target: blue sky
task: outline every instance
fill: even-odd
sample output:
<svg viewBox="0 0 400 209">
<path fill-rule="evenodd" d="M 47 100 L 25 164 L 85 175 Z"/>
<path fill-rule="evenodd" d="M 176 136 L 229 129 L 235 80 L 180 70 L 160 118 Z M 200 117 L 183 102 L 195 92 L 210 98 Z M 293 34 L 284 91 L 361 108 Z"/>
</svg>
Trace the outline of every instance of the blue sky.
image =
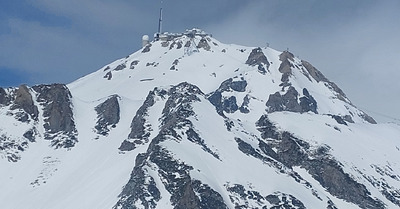
<svg viewBox="0 0 400 209">
<path fill-rule="evenodd" d="M 199 1 L 185 0 L 164 0 L 164 30 L 172 32 L 181 32 L 189 28 L 198 27 L 210 33 L 222 42 L 253 46 L 264 46 L 268 44 L 279 51 L 287 48 L 297 56 L 310 62 L 344 90 L 354 104 L 379 119 L 390 122 L 390 117 L 400 118 L 400 100 L 398 92 L 400 88 L 400 29 L 398 25 L 400 6 L 400 1 L 392 0 L 335 0 L 330 1 L 310 0 L 253 0 L 249 1 L 237 0 L 203 0 Z M 160 1 L 126 0 L 20 0 L 16 1 L 6 0 L 0 2 L 0 87 L 17 86 L 22 83 L 30 85 L 45 83 L 69 83 L 139 49 L 142 35 L 156 33 Z"/>
</svg>

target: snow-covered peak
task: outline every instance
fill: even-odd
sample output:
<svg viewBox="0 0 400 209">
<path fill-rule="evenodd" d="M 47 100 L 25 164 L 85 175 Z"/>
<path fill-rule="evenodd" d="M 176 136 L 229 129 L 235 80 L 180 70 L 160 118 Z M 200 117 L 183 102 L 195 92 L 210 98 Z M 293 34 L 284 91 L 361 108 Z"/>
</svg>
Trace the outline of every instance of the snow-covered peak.
<svg viewBox="0 0 400 209">
<path fill-rule="evenodd" d="M 350 122 L 359 122 L 366 121 L 376 123 L 373 119 L 354 106 L 339 87 L 328 79 L 319 71 L 309 63 L 295 57 L 288 51 L 281 52 L 270 48 L 250 47 L 222 43 L 200 29 L 194 29 L 179 33 L 170 33 L 156 34 L 155 39 L 133 54 L 107 65 L 95 72 L 68 85 L 74 95 L 78 98 L 91 101 L 102 99 L 114 94 L 134 100 L 144 100 L 145 96 L 156 86 L 164 86 L 175 85 L 182 82 L 187 82 L 195 85 L 202 89 L 206 94 L 212 94 L 227 79 L 244 80 L 249 84 L 243 92 L 225 92 L 226 95 L 235 96 L 239 106 L 245 98 L 250 98 L 248 106 L 258 110 L 267 109 L 268 112 L 281 111 L 290 111 L 302 113 L 307 112 L 328 115 L 339 120 Z"/>
<path fill-rule="evenodd" d="M 29 208 L 92 208 L 109 209 L 146 208 L 322 208 L 388 209 L 400 207 L 400 167 L 397 162 L 400 157 L 400 127 L 393 124 L 371 124 L 375 121 L 353 105 L 342 90 L 308 62 L 296 58 L 291 52 L 262 47 L 249 47 L 222 43 L 201 30 L 194 29 L 179 33 L 162 33 L 152 40 L 143 37 L 143 48 L 67 85 L 59 84 L 0 89 L 0 177 L 2 208 L 24 209 Z"/>
</svg>

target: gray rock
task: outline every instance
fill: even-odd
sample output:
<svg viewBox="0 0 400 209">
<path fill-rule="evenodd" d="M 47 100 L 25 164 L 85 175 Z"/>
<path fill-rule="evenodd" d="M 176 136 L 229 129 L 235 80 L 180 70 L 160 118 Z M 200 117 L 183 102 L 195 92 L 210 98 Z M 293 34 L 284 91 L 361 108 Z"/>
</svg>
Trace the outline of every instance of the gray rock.
<svg viewBox="0 0 400 209">
<path fill-rule="evenodd" d="M 0 87 L 0 105 L 7 105 L 9 104 L 11 99 L 9 97 L 4 89 Z"/>
<path fill-rule="evenodd" d="M 206 97 L 198 87 L 185 82 L 172 87 L 168 90 L 156 89 L 150 92 L 145 102 L 135 116 L 138 126 L 145 125 L 147 108 L 155 104 L 155 95 L 166 100 L 161 119 L 161 125 L 159 128 L 159 132 L 150 142 L 146 152 L 137 156 L 134 169 L 128 182 L 119 196 L 119 200 L 113 208 L 137 208 L 134 204 L 140 202 L 144 208 L 155 208 L 160 198 L 160 193 L 153 178 L 162 178 L 163 187 L 171 194 L 170 200 L 174 208 L 186 209 L 187 208 L 227 208 L 223 200 L 222 196 L 207 185 L 191 177 L 189 172 L 194 168 L 173 157 L 175 156 L 160 144 L 164 141 L 173 139 L 178 141 L 184 138 L 174 130 L 186 130 L 187 139 L 192 142 L 201 146 L 206 151 L 218 158 L 204 143 L 204 141 L 194 129 L 192 124 L 188 118 L 195 115 L 192 109 L 192 102 L 200 102 L 200 97 Z M 149 174 L 147 165 L 150 163 L 157 165 L 157 173 L 154 177 Z M 132 137 L 138 138 L 146 134 L 146 129 L 140 128 L 136 131 L 131 132 Z"/>
<path fill-rule="evenodd" d="M 282 73 L 281 82 L 284 83 L 288 83 L 289 81 L 289 77 L 292 73 L 292 68 L 293 66 L 290 61 L 293 61 L 294 59 L 294 55 L 291 53 L 287 51 L 284 51 L 284 52 L 280 54 L 280 61 L 282 61 L 278 70 Z"/>
<path fill-rule="evenodd" d="M 202 48 L 207 51 L 210 51 L 211 47 L 210 46 L 205 38 L 202 38 L 199 43 L 198 42 L 197 48 Z"/>
<path fill-rule="evenodd" d="M 246 114 L 250 112 L 250 110 L 248 108 L 249 102 L 250 104 L 250 99 L 251 99 L 250 95 L 246 95 L 243 100 L 243 102 L 241 106 L 240 105 L 239 109 L 241 113 L 245 113 Z"/>
<path fill-rule="evenodd" d="M 270 113 L 280 111 L 281 111 L 302 112 L 302 108 L 298 102 L 298 93 L 295 89 L 294 87 L 290 86 L 287 92 L 283 95 L 282 95 L 278 92 L 275 93 L 270 95 L 268 101 L 267 100 L 266 105 L 268 108 L 268 112 Z"/>
<path fill-rule="evenodd" d="M 331 194 L 339 198 L 355 204 L 363 208 L 373 209 L 371 208 L 382 209 L 386 206 L 379 200 L 372 198 L 370 193 L 364 185 L 359 183 L 355 180 L 343 170 L 340 163 L 338 162 L 331 156 L 326 148 L 320 150 L 316 152 L 312 152 L 310 149 L 311 147 L 308 143 L 297 138 L 288 132 L 278 133 L 276 127 L 269 121 L 267 116 L 263 115 L 256 124 L 259 128 L 258 129 L 261 133 L 261 137 L 270 140 L 266 140 L 267 144 L 276 150 L 276 155 L 274 158 L 290 168 L 294 166 L 299 166 L 307 170 L 312 176 L 316 180 Z"/>
<path fill-rule="evenodd" d="M 208 97 L 208 99 L 216 108 L 218 113 L 222 115 L 224 111 L 228 113 L 233 113 L 239 109 L 238 105 L 237 104 L 236 97 L 233 96 L 224 98 L 222 95 L 223 92 L 237 91 L 235 92 L 245 92 L 247 86 L 247 82 L 248 81 L 244 80 L 235 81 L 231 78 L 222 82 L 219 88 Z"/>
<path fill-rule="evenodd" d="M 20 85 L 18 89 L 15 94 L 16 94 L 15 98 L 14 103 L 11 107 L 12 111 L 14 109 L 21 109 L 31 116 L 31 118 L 36 121 L 38 120 L 38 116 L 39 114 L 38 109 L 34 104 L 32 97 L 27 86 L 23 85 Z M 24 119 L 23 122 L 28 121 Z"/>
<path fill-rule="evenodd" d="M 22 135 L 31 142 L 35 142 L 36 140 L 36 136 L 38 133 L 36 129 L 37 128 L 33 128 L 29 130 Z"/>
<path fill-rule="evenodd" d="M 126 66 L 124 63 L 117 66 L 117 67 L 112 70 L 114 71 L 118 71 L 122 70 L 126 68 Z"/>
<path fill-rule="evenodd" d="M 339 99 L 346 102 L 347 103 L 349 103 L 349 101 L 346 96 L 344 92 L 334 83 L 330 81 L 318 70 L 316 68 L 306 61 L 302 60 L 302 64 L 306 69 L 311 76 L 318 82 L 326 82 L 329 88 L 330 88 L 338 94 L 338 99 Z"/>
<path fill-rule="evenodd" d="M 348 115 L 346 115 L 342 118 L 347 122 L 351 123 L 355 123 L 354 122 L 352 118 L 352 116 Z"/>
<path fill-rule="evenodd" d="M 77 133 L 73 117 L 71 98 L 72 97 L 70 92 L 66 85 L 62 84 L 54 84 L 50 85 L 44 85 L 34 86 L 33 88 L 38 94 L 37 98 L 38 102 L 44 106 L 44 113 L 43 111 L 45 133 L 44 138 L 51 141 L 52 146 L 56 148 L 70 148 L 74 146 L 77 141 L 76 137 Z"/>
<path fill-rule="evenodd" d="M 255 65 L 265 64 L 268 68 L 270 64 L 267 58 L 263 52 L 262 53 L 262 49 L 258 47 L 258 48 L 253 49 L 250 54 L 246 62 L 245 63 L 251 66 L 257 66 Z"/>
<path fill-rule="evenodd" d="M 176 47 L 176 49 L 178 49 L 182 48 L 182 44 L 183 45 L 181 41 L 175 42 L 177 41 L 173 41 L 171 45 L 170 44 L 170 49 L 172 49 Z"/>
<path fill-rule="evenodd" d="M 112 71 L 108 72 L 102 77 L 105 78 L 108 80 L 111 80 L 112 78 L 112 73 L 111 72 Z"/>
<path fill-rule="evenodd" d="M 317 101 L 311 96 L 306 88 L 303 88 L 303 94 L 304 96 L 300 98 L 301 113 L 302 112 L 308 112 L 310 111 L 315 113 L 318 114 L 317 109 Z"/>
<path fill-rule="evenodd" d="M 130 69 L 134 69 L 137 64 L 138 66 L 139 60 L 135 60 L 131 62 Z"/>
<path fill-rule="evenodd" d="M 120 119 L 120 109 L 118 100 L 119 96 L 117 95 L 113 95 L 104 102 L 95 107 L 95 109 L 97 113 L 97 117 L 98 119 L 95 128 L 97 131 L 97 133 L 105 136 L 109 134 L 110 129 L 115 127 L 118 123 Z"/>
<path fill-rule="evenodd" d="M 253 49 L 248 58 L 246 62 L 246 64 L 250 65 L 251 66 L 258 66 L 258 70 L 261 74 L 265 75 L 270 65 L 270 64 L 267 58 L 264 53 L 263 53 L 261 48 L 258 47 L 258 48 Z M 264 68 L 266 67 L 267 69 Z"/>
<path fill-rule="evenodd" d="M 235 96 L 231 96 L 231 97 L 224 99 L 222 105 L 223 111 L 225 111 L 227 113 L 233 113 L 237 111 L 238 110 L 238 106 L 236 102 L 236 98 Z"/>
<path fill-rule="evenodd" d="M 372 117 L 367 114 L 363 112 L 363 114 L 362 112 L 359 116 L 362 118 L 366 121 L 372 124 L 377 124 L 377 123 Z"/>
</svg>

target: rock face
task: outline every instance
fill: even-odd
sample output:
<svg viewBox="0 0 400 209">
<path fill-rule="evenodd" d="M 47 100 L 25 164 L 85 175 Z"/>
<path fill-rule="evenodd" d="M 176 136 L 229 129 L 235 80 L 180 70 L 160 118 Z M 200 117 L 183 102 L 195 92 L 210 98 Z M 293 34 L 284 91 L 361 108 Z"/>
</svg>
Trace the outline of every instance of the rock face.
<svg viewBox="0 0 400 209">
<path fill-rule="evenodd" d="M 136 159 L 135 165 L 130 179 L 119 196 L 121 198 L 113 208 L 135 208 L 134 204 L 140 200 L 145 208 L 155 208 L 160 198 L 160 188 L 156 184 L 154 178 L 149 173 L 149 167 L 156 166 L 158 169 L 158 174 L 163 180 L 164 187 L 172 195 L 170 200 L 175 209 L 196 208 L 227 208 L 220 194 L 207 185 L 198 180 L 191 177 L 189 172 L 194 168 L 174 158 L 173 154 L 163 147 L 162 142 L 168 140 L 172 137 L 178 140 L 184 140 L 183 136 L 175 130 L 186 130 L 187 140 L 200 146 L 214 157 L 219 157 L 209 149 L 193 128 L 193 124 L 187 119 L 195 115 L 192 109 L 192 104 L 200 101 L 200 97 L 204 98 L 205 96 L 198 87 L 187 83 L 182 83 L 172 87 L 168 90 L 156 89 L 148 94 L 146 101 L 136 114 L 132 124 L 138 121 L 140 129 L 132 129 L 130 137 L 147 137 L 151 135 L 146 133 L 142 124 L 145 124 L 146 111 L 155 104 L 154 96 L 159 96 L 166 100 L 162 113 L 162 117 L 161 126 L 158 133 L 149 143 L 146 153 L 139 154 Z"/>
<path fill-rule="evenodd" d="M 38 113 L 39 115 L 38 109 L 35 105 L 34 103 L 31 95 L 28 88 L 24 85 L 21 85 L 16 92 L 16 97 L 12 106 L 11 109 L 21 109 L 30 116 L 33 120 L 37 121 L 38 119 Z M 24 122 L 28 120 L 28 116 L 24 114 L 23 115 L 23 116 L 18 119 L 23 122 Z"/>
<path fill-rule="evenodd" d="M 263 53 L 261 48 L 258 47 L 258 48 L 253 49 L 248 58 L 246 62 L 246 64 L 250 65 L 251 66 L 258 66 L 258 69 L 261 74 L 266 74 L 267 71 L 270 65 L 270 64 L 267 58 L 264 53 Z"/>
<path fill-rule="evenodd" d="M 45 117 L 44 122 L 45 122 L 44 127 L 46 131 L 45 134 L 45 139 L 50 140 L 53 147 L 58 148 L 72 148 L 77 141 L 76 137 L 77 133 L 73 117 L 72 105 L 71 100 L 71 94 L 66 86 L 62 84 L 53 84 L 51 85 L 44 85 L 34 86 L 33 88 L 38 94 L 38 102 L 44 106 L 44 110 L 43 115 Z"/>
<path fill-rule="evenodd" d="M 115 128 L 118 123 L 120 119 L 120 108 L 118 100 L 118 95 L 113 95 L 104 102 L 97 106 L 96 107 L 95 109 L 97 113 L 98 119 L 95 128 L 97 131 L 97 133 L 102 135 L 107 136 L 111 128 Z"/>
<path fill-rule="evenodd" d="M 0 105 L 8 105 L 10 101 L 10 99 L 7 94 L 5 90 L 4 89 L 0 87 Z"/>
<path fill-rule="evenodd" d="M 258 120 L 257 125 L 262 137 L 265 138 L 271 138 L 275 141 L 269 141 L 268 145 L 275 150 L 276 159 L 290 168 L 294 166 L 300 166 L 308 170 L 315 180 L 316 180 L 332 194 L 335 196 L 358 205 L 362 208 L 385 208 L 385 206 L 382 202 L 371 197 L 369 192 L 365 186 L 359 183 L 350 177 L 350 175 L 344 172 L 339 162 L 336 161 L 329 153 L 329 148 L 325 147 L 321 147 L 316 150 L 316 152 L 308 151 L 312 147 L 306 142 L 296 138 L 291 134 L 287 132 L 277 133 L 276 129 L 268 119 L 268 116 L 264 115 Z"/>
<path fill-rule="evenodd" d="M 245 92 L 246 87 L 248 82 L 243 79 L 235 81 L 231 78 L 230 78 L 221 83 L 220 87 L 208 97 L 208 100 L 215 106 L 217 111 L 219 114 L 223 114 L 223 112 L 229 113 L 233 113 L 236 112 L 239 108 L 238 104 L 237 106 L 237 101 L 235 96 L 223 96 L 224 92 L 233 92 L 231 91 L 240 92 Z M 244 103 L 243 108 L 245 108 L 246 104 L 245 105 Z"/>
<path fill-rule="evenodd" d="M 302 107 L 301 106 L 298 102 L 298 92 L 293 87 L 289 87 L 288 91 L 283 95 L 281 95 L 278 91 L 274 94 L 270 95 L 266 105 L 268 108 L 268 112 L 285 111 L 297 112 L 301 112 L 302 111 Z"/>
<path fill-rule="evenodd" d="M 294 55 L 288 51 L 284 51 L 280 56 L 279 58 L 282 62 L 278 70 L 282 73 L 281 82 L 284 84 L 289 82 L 288 77 L 292 74 L 292 70 L 293 64 L 292 66 L 291 61 L 293 61 L 294 57 Z"/>
</svg>

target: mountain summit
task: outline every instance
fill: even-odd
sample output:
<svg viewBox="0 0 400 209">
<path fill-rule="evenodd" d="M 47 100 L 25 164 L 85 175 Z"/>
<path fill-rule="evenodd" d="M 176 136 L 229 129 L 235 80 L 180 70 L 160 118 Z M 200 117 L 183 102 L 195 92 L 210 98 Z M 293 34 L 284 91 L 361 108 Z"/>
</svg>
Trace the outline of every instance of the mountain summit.
<svg viewBox="0 0 400 209">
<path fill-rule="evenodd" d="M 1 207 L 6 209 L 51 208 L 145 209 L 162 208 L 188 209 L 197 208 L 266 208 L 327 209 L 348 208 L 379 209 L 400 207 L 400 126 L 393 124 L 377 124 L 372 118 L 352 104 L 343 91 L 308 62 L 297 58 L 288 51 L 281 52 L 270 48 L 250 47 L 222 43 L 197 28 L 180 33 L 159 33 L 152 42 L 145 41 L 142 49 L 67 85 L 59 84 L 0 89 L 0 163 Z"/>
</svg>

